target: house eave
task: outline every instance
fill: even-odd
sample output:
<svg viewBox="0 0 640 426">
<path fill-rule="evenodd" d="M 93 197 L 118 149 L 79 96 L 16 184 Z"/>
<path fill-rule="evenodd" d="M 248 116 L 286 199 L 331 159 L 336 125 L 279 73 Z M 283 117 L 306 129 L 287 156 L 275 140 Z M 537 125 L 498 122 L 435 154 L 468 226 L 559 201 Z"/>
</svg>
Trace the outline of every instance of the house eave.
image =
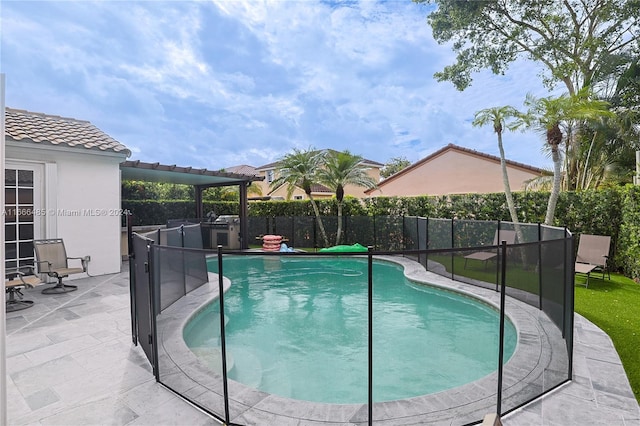
<svg viewBox="0 0 640 426">
<path fill-rule="evenodd" d="M 80 146 L 74 147 L 53 144 L 46 142 L 35 142 L 23 139 L 19 140 L 15 140 L 9 136 L 5 138 L 6 147 L 19 150 L 26 150 L 34 152 L 34 150 L 47 152 L 64 153 L 69 153 L 89 155 L 96 155 L 106 157 L 117 158 L 124 162 L 131 154 L 131 151 L 127 149 L 119 151 L 109 150 L 102 150 L 98 148 L 88 148 Z"/>
</svg>

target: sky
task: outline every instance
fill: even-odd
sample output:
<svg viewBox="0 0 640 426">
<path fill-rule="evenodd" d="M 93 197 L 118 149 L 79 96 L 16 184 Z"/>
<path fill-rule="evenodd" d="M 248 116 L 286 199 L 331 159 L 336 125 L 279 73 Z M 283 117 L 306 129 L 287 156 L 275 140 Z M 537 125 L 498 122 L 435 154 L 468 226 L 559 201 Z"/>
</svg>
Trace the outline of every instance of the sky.
<svg viewBox="0 0 640 426">
<path fill-rule="evenodd" d="M 496 136 L 491 127 L 476 128 L 471 125 L 476 110 L 509 104 L 520 109 L 527 92 L 539 97 L 550 95 L 541 83 L 539 65 L 522 60 L 513 63 L 503 77 L 484 71 L 474 74 L 473 86 L 460 93 L 450 82 L 437 82 L 432 75 L 456 59 L 450 46 L 436 43 L 426 19 L 433 6 L 419 5 L 407 0 L 376 1 L 250 0 L 201 1 L 102 1 L 96 2 L 3 0 L 0 4 L 1 41 L 0 71 L 6 75 L 6 107 L 89 121 L 132 151 L 130 159 L 218 170 L 239 165 L 261 166 L 278 160 L 294 149 L 331 149 L 349 152 L 383 164 L 398 156 L 414 163 L 451 143 L 493 155 L 499 155 Z M 506 159 L 546 169 L 551 168 L 551 161 L 543 151 L 543 136 L 532 131 L 504 134 Z"/>
</svg>

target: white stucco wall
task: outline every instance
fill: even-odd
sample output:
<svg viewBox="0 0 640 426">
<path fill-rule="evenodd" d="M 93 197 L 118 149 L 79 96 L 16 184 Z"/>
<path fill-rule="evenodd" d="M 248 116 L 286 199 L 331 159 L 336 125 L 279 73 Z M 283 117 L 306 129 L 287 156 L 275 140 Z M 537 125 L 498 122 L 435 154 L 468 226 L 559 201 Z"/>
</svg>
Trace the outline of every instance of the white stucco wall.
<svg viewBox="0 0 640 426">
<path fill-rule="evenodd" d="M 83 148 L 73 148 L 27 143 L 18 143 L 6 142 L 7 161 L 30 163 L 42 166 L 41 214 L 47 214 L 41 219 L 42 224 L 36 231 L 36 238 L 63 238 L 68 256 L 91 256 L 89 272 L 92 276 L 119 272 L 121 264 L 120 245 L 121 222 L 120 211 L 120 176 L 119 163 L 125 160 L 125 156 L 109 152 L 95 151 Z"/>
</svg>

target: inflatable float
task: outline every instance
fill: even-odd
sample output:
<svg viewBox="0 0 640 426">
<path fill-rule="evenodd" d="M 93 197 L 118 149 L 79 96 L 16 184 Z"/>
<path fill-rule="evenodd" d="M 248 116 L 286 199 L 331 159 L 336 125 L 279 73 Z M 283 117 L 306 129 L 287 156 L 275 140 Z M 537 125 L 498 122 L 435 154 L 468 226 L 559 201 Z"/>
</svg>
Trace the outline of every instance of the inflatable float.
<svg viewBox="0 0 640 426">
<path fill-rule="evenodd" d="M 283 237 L 279 235 L 264 235 L 262 238 L 263 242 L 262 249 L 264 251 L 272 251 L 276 252 L 281 250 L 280 249 Z"/>
<path fill-rule="evenodd" d="M 325 248 L 320 249 L 319 252 L 367 252 L 368 248 L 363 246 L 358 243 L 351 245 L 339 245 L 331 247 Z"/>
</svg>

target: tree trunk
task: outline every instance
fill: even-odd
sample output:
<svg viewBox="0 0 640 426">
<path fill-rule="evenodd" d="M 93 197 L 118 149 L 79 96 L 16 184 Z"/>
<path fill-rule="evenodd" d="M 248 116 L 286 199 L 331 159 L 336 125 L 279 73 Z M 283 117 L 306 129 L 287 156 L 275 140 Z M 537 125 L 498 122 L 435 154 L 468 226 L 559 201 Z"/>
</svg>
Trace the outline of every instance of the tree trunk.
<svg viewBox="0 0 640 426">
<path fill-rule="evenodd" d="M 516 210 L 515 205 L 510 187 L 507 170 L 505 156 L 502 141 L 502 136 L 501 132 L 498 132 L 498 142 L 502 172 L 503 182 L 505 192 L 505 196 L 509 212 L 513 223 L 517 238 L 518 243 L 524 243 L 524 237 L 522 229 L 520 225 Z M 527 261 L 525 250 L 521 251 L 523 264 L 526 265 Z"/>
<path fill-rule="evenodd" d="M 546 215 L 544 224 L 551 226 L 553 225 L 555 210 L 560 191 L 561 179 L 561 162 L 560 155 L 558 152 L 558 145 L 552 145 L 552 158 L 554 166 L 553 182 L 551 192 L 549 197 Z"/>
<path fill-rule="evenodd" d="M 583 172 L 581 186 L 577 189 L 581 190 L 585 190 L 588 188 L 587 177 L 588 172 L 589 168 L 589 164 L 592 151 L 598 132 L 596 131 L 595 131 L 592 138 L 587 155 L 587 157 L 585 163 L 583 167 Z"/>
<path fill-rule="evenodd" d="M 515 204 L 514 203 L 509 181 L 504 152 L 501 133 L 498 133 L 498 143 L 500 155 L 502 174 L 506 200 L 511 218 L 514 223 L 518 223 L 519 222 L 515 208 Z"/>
<path fill-rule="evenodd" d="M 308 194 L 310 200 L 313 208 L 317 223 L 325 247 L 329 246 L 328 240 L 320 215 L 319 210 L 315 201 L 311 195 L 312 194 Z"/>
<path fill-rule="evenodd" d="M 502 172 L 503 182 L 505 192 L 505 196 L 509 212 L 513 223 L 516 224 L 516 232 L 518 236 L 520 243 L 524 241 L 521 229 L 519 225 L 519 221 L 515 207 L 509 181 L 504 151 L 502 142 L 502 138 L 501 133 L 498 133 L 498 143 L 500 155 Z"/>
</svg>

